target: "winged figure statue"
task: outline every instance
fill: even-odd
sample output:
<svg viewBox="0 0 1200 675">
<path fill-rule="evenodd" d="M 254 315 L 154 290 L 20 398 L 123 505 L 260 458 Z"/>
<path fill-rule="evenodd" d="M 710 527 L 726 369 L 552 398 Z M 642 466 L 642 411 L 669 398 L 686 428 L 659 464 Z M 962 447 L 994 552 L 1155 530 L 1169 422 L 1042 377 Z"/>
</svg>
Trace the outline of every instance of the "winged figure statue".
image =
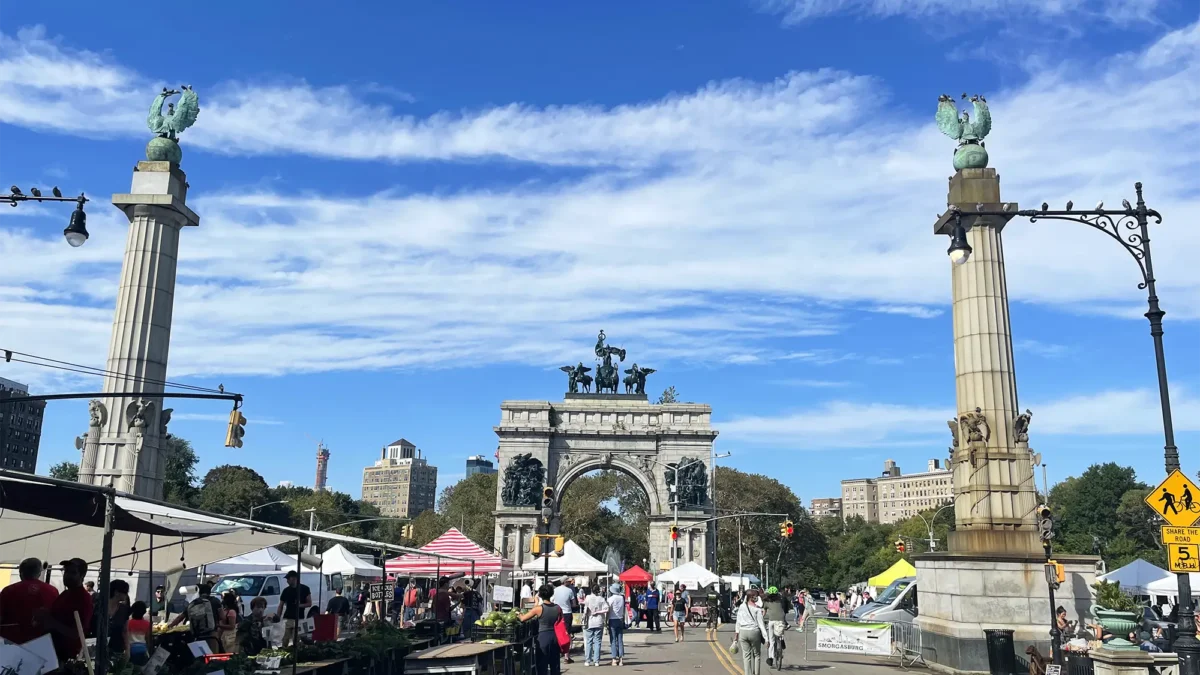
<svg viewBox="0 0 1200 675">
<path fill-rule="evenodd" d="M 568 393 L 579 393 L 579 389 L 582 384 L 585 392 L 589 392 L 593 378 L 587 374 L 592 368 L 584 366 L 581 361 L 577 366 L 561 366 L 560 370 L 568 374 Z"/>
<path fill-rule="evenodd" d="M 156 96 L 150 108 L 147 124 L 150 130 L 158 136 L 177 141 L 178 134 L 194 124 L 199 114 L 199 108 L 198 97 L 191 86 L 183 85 L 181 91 L 172 89 L 163 88 L 162 92 Z M 178 106 L 174 103 L 167 103 L 168 108 L 167 113 L 163 114 L 162 109 L 168 98 L 182 93 Z"/>
<path fill-rule="evenodd" d="M 956 169 L 986 167 L 987 155 L 983 139 L 990 133 L 992 123 L 989 109 L 985 98 L 981 95 L 970 96 L 975 120 L 971 121 L 971 114 L 964 110 L 960 115 L 953 98 L 944 94 L 939 97 L 938 108 L 935 117 L 939 130 L 952 139 L 958 141 L 954 161 Z M 961 98 L 967 99 L 965 92 Z"/>
<path fill-rule="evenodd" d="M 623 379 L 627 393 L 645 394 L 645 385 L 647 376 L 657 371 L 655 369 L 647 368 L 640 368 L 635 362 L 631 368 L 624 371 L 629 376 Z"/>
</svg>

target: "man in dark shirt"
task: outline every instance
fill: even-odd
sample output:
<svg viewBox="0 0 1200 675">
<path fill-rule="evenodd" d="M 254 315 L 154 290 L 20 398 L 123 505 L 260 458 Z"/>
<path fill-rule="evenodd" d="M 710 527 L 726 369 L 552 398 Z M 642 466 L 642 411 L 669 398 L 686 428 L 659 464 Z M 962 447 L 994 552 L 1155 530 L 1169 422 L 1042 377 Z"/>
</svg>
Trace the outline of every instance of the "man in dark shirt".
<svg viewBox="0 0 1200 675">
<path fill-rule="evenodd" d="M 0 593 L 0 636 L 16 644 L 22 644 L 49 632 L 48 628 L 37 622 L 34 616 L 41 610 L 50 608 L 59 595 L 58 591 L 52 586 L 40 580 L 39 576 L 42 570 L 42 562 L 36 558 L 27 558 L 20 563 L 18 572 L 20 581 L 5 588 Z"/>
<path fill-rule="evenodd" d="M 62 663 L 81 654 L 82 645 L 79 635 L 78 625 L 86 627 L 91 624 L 93 611 L 92 597 L 83 586 L 83 579 L 87 573 L 87 562 L 79 558 L 74 558 L 60 563 L 63 569 L 63 584 L 65 588 L 48 610 L 41 610 L 40 622 L 50 628 L 58 659 Z M 75 624 L 77 615 L 79 624 Z"/>
<path fill-rule="evenodd" d="M 439 579 L 438 583 L 437 592 L 432 602 L 435 621 L 444 626 L 451 622 L 452 594 L 449 588 L 449 578 L 444 576 Z"/>
<path fill-rule="evenodd" d="M 334 596 L 327 602 L 326 614 L 337 615 L 339 626 L 344 626 L 351 611 L 351 605 L 348 599 L 343 596 L 343 589 L 337 589 Z"/>
<path fill-rule="evenodd" d="M 279 605 L 275 614 L 276 622 L 282 617 L 285 622 L 284 647 L 289 646 L 296 632 L 296 622 L 303 617 L 301 610 L 312 606 L 311 590 L 305 585 L 300 583 L 298 573 L 290 570 L 285 576 L 288 587 L 281 593 Z"/>
</svg>

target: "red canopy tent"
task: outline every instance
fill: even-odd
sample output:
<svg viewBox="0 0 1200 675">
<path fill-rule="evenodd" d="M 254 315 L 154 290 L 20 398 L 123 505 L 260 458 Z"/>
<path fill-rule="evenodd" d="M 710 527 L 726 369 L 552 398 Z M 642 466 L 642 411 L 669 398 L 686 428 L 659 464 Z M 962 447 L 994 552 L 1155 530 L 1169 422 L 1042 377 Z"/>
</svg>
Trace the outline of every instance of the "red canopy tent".
<svg viewBox="0 0 1200 675">
<path fill-rule="evenodd" d="M 513 570 L 513 563 L 489 552 L 469 539 L 456 528 L 452 528 L 419 550 L 430 553 L 445 555 L 468 560 L 452 560 L 440 559 L 433 556 L 411 553 L 386 561 L 385 568 L 388 573 L 398 575 L 432 575 L 461 573 L 478 575 Z"/>
<path fill-rule="evenodd" d="M 639 566 L 635 565 L 620 574 L 618 578 L 621 582 L 625 584 L 627 592 L 630 586 L 644 586 L 653 581 L 653 576 L 648 572 Z"/>
</svg>

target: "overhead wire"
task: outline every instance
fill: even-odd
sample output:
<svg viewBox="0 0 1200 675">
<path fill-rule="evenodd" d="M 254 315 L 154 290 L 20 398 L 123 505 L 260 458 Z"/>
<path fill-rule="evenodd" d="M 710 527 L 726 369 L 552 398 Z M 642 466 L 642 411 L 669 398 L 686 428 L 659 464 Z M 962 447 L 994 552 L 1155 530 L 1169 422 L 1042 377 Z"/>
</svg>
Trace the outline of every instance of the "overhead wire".
<svg viewBox="0 0 1200 675">
<path fill-rule="evenodd" d="M 206 387 L 119 373 L 114 371 L 35 355 L 14 350 L 0 349 L 5 353 L 6 361 L 10 361 L 83 374 L 104 377 L 109 377 L 146 384 L 165 386 L 206 393 L 226 393 L 222 390 Z M 9 355 L 18 355 L 38 360 L 34 361 L 13 358 Z M 38 361 L 44 361 L 49 363 L 42 363 Z"/>
</svg>

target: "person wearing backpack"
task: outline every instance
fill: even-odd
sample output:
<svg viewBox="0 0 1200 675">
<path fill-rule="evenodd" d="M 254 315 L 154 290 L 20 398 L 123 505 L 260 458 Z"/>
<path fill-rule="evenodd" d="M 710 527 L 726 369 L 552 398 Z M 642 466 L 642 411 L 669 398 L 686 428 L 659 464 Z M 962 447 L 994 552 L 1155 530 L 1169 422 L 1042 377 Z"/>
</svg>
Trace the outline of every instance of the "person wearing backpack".
<svg viewBox="0 0 1200 675">
<path fill-rule="evenodd" d="M 221 607 L 218 599 L 211 597 L 211 584 L 206 582 L 198 585 L 198 597 L 190 602 L 183 613 L 179 615 L 169 624 L 172 628 L 187 619 L 194 641 L 204 640 L 213 653 L 221 653 L 220 646 L 216 638 L 217 620 L 221 613 Z"/>
</svg>

